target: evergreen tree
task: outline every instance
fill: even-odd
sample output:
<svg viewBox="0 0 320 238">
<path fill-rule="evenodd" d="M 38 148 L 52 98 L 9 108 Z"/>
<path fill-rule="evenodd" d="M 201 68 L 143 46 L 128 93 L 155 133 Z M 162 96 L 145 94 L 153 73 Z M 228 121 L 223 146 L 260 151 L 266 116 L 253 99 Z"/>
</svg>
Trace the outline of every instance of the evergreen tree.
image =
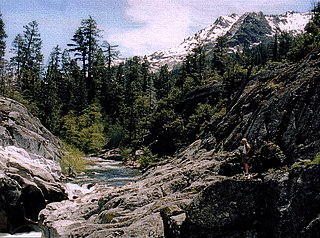
<svg viewBox="0 0 320 238">
<path fill-rule="evenodd" d="M 15 38 L 12 45 L 13 47 L 11 50 L 11 54 L 12 52 L 15 56 L 14 55 L 11 59 L 11 63 L 14 68 L 14 72 L 16 75 L 19 81 L 20 84 L 21 80 L 21 70 L 23 59 L 24 41 L 23 36 L 20 34 L 18 34 Z"/>
<path fill-rule="evenodd" d="M 279 46 L 278 39 L 278 31 L 276 31 L 274 38 L 272 54 L 272 59 L 273 61 L 277 61 L 279 59 L 278 52 L 279 52 L 278 47 L 279 49 L 278 44 Z"/>
<path fill-rule="evenodd" d="M 35 21 L 33 21 L 28 24 L 24 26 L 24 31 L 23 35 L 18 34 L 15 39 L 13 44 L 15 56 L 12 59 L 12 61 L 16 67 L 16 71 L 18 75 L 19 84 L 21 88 L 22 94 L 28 98 L 33 100 L 37 99 L 40 86 L 40 81 L 42 70 L 42 66 L 43 56 L 41 52 L 42 44 L 38 27 L 38 23 Z"/>
<path fill-rule="evenodd" d="M 317 46 L 319 46 L 320 30 L 320 2 L 318 2 L 314 4 L 313 11 L 312 9 L 313 15 L 311 21 L 307 24 L 305 29 L 307 34 L 307 36 L 306 34 L 308 44 L 313 48 Z"/>
<path fill-rule="evenodd" d="M 5 32 L 5 25 L 2 19 L 2 15 L 0 12 L 0 94 L 1 94 L 5 93 L 3 92 L 5 85 L 5 77 L 4 73 L 5 69 L 5 62 L 4 58 L 6 46 L 6 42 L 5 39 L 7 36 Z"/>
<path fill-rule="evenodd" d="M 161 99 L 168 96 L 168 95 L 170 88 L 170 83 L 169 74 L 168 65 L 165 65 L 161 67 L 157 77 L 155 79 L 154 86 L 156 90 L 157 98 L 157 99 Z"/>
<path fill-rule="evenodd" d="M 75 52 L 76 60 L 81 60 L 82 64 L 82 68 L 83 76 L 86 80 L 87 99 L 89 104 L 93 101 L 94 97 L 93 69 L 94 58 L 96 54 L 98 47 L 98 38 L 100 37 L 99 33 L 102 32 L 98 29 L 96 21 L 90 16 L 88 17 L 90 18 L 81 20 L 81 25 L 76 31 L 72 39 L 71 39 L 74 43 L 67 45 L 73 48 L 69 50 Z"/>
<path fill-rule="evenodd" d="M 47 71 L 46 75 L 43 81 L 42 92 L 42 98 L 41 102 L 43 109 L 42 121 L 46 127 L 50 129 L 54 134 L 58 135 L 60 132 L 61 112 L 62 106 L 61 96 L 66 92 L 61 92 L 62 84 L 62 74 L 60 64 L 61 66 L 61 51 L 58 45 L 51 54 Z"/>
<path fill-rule="evenodd" d="M 223 75 L 225 71 L 226 63 L 226 57 L 227 43 L 227 39 L 225 36 L 221 36 L 217 38 L 217 41 L 215 46 L 212 52 L 211 61 L 211 67 L 213 70 L 217 70 L 217 72 L 221 75 Z"/>
<path fill-rule="evenodd" d="M 119 54 L 120 54 L 118 50 L 115 49 L 119 46 L 117 45 L 112 45 L 106 41 L 105 40 L 101 46 L 104 50 L 103 51 L 105 54 L 106 60 L 107 58 L 107 62 L 109 73 L 111 70 L 111 66 L 113 61 L 119 58 Z"/>
<path fill-rule="evenodd" d="M 63 82 L 60 86 L 60 93 L 61 91 L 60 99 L 63 105 L 62 108 L 62 114 L 65 115 L 72 110 L 78 112 L 84 110 L 87 105 L 87 93 L 85 84 L 85 79 L 84 79 L 80 68 L 77 63 L 76 59 L 71 58 L 68 50 L 64 50 L 61 57 L 61 70 Z"/>
<path fill-rule="evenodd" d="M 291 47 L 292 47 L 293 41 L 293 37 L 291 33 L 285 32 L 281 32 L 281 34 L 279 36 L 279 56 L 283 59 L 287 58 L 288 53 Z"/>
</svg>

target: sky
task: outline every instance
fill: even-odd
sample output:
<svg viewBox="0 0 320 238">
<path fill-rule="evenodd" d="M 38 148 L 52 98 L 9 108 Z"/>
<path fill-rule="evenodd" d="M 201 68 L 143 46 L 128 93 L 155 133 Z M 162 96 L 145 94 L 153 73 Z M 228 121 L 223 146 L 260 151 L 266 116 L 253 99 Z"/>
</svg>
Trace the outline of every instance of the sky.
<svg viewBox="0 0 320 238">
<path fill-rule="evenodd" d="M 235 13 L 240 14 L 253 11 L 261 11 L 267 14 L 277 14 L 289 11 L 305 12 L 310 10 L 315 0 L 0 0 L 0 10 L 5 26 L 5 30 L 8 36 L 7 40 L 7 52 L 11 48 L 14 37 L 18 34 L 23 32 L 23 26 L 34 20 L 38 21 L 43 47 L 43 52 L 46 59 L 55 46 L 59 45 L 62 50 L 66 48 L 76 30 L 81 24 L 81 19 L 86 19 L 90 16 L 96 20 L 102 36 L 101 41 L 105 40 L 112 44 L 118 45 L 122 57 L 130 57 L 136 55 L 148 55 L 154 52 L 177 46 L 186 38 L 200 30 L 210 25 L 220 16 Z"/>
</svg>

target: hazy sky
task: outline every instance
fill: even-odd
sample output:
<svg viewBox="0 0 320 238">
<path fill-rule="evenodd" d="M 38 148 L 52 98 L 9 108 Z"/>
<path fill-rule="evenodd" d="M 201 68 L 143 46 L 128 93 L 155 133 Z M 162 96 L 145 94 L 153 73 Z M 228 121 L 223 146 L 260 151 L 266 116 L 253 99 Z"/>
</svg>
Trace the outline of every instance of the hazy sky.
<svg viewBox="0 0 320 238">
<path fill-rule="evenodd" d="M 192 35 L 199 30 L 212 24 L 218 16 L 235 13 L 240 14 L 250 11 L 262 11 L 267 14 L 283 13 L 289 10 L 304 12 L 310 10 L 314 0 L 0 0 L 0 11 L 6 26 L 7 40 L 7 48 L 11 48 L 12 42 L 16 35 L 23 32 L 23 26 L 34 20 L 38 21 L 43 45 L 43 51 L 46 57 L 57 44 L 63 49 L 70 40 L 76 30 L 80 25 L 81 20 L 86 18 L 90 15 L 96 20 L 100 29 L 102 30 L 103 40 L 119 45 L 119 49 L 124 57 L 135 55 L 141 55 L 150 54 L 157 50 L 161 50 L 176 46 L 182 42 L 184 38 Z"/>
</svg>

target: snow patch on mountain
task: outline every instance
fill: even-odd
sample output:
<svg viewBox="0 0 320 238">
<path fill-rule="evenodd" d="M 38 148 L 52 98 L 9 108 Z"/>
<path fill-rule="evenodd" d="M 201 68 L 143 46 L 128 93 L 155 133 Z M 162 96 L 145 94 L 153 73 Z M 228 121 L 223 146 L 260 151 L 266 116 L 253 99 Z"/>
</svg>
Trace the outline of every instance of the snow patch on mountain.
<svg viewBox="0 0 320 238">
<path fill-rule="evenodd" d="M 174 66 L 179 64 L 185 59 L 187 55 L 191 53 L 194 48 L 200 45 L 206 45 L 210 44 L 214 45 L 219 36 L 223 36 L 227 34 L 229 38 L 233 36 L 241 26 L 246 17 L 253 14 L 266 19 L 272 30 L 272 35 L 274 35 L 276 31 L 290 32 L 296 35 L 303 32 L 306 25 L 310 20 L 312 16 L 311 12 L 304 13 L 300 13 L 289 11 L 280 15 L 263 15 L 263 13 L 246 13 L 241 16 L 234 14 L 227 16 L 221 16 L 210 26 L 199 31 L 192 36 L 186 39 L 177 47 L 158 52 L 155 52 L 147 57 L 151 67 L 152 71 L 158 71 L 163 66 L 167 64 L 169 69 L 173 69 Z"/>
<path fill-rule="evenodd" d="M 160 52 L 156 52 L 146 57 L 151 65 L 153 70 L 156 71 L 163 65 L 167 64 L 170 69 L 175 65 L 183 61 L 188 54 L 192 52 L 195 47 L 200 44 L 207 44 L 213 42 L 215 42 L 218 37 L 225 35 L 228 31 L 239 18 L 239 15 L 233 14 L 229 16 L 222 16 L 217 19 L 213 24 L 208 27 L 201 30 L 194 35 L 184 40 L 178 47 L 169 49 L 170 50 L 165 50 Z"/>
<path fill-rule="evenodd" d="M 268 21 L 274 32 L 276 32 L 276 30 L 279 30 L 285 32 L 290 32 L 294 34 L 299 34 L 303 32 L 306 25 L 310 20 L 313 14 L 309 12 L 305 13 L 300 13 L 289 11 L 284 14 L 278 15 L 265 16 Z"/>
</svg>

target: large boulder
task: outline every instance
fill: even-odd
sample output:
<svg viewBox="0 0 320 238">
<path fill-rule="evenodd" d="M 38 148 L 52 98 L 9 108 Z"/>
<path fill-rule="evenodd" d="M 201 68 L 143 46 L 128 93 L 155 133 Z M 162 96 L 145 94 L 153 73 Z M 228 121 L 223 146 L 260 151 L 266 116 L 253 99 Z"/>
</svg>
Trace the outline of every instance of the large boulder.
<svg viewBox="0 0 320 238">
<path fill-rule="evenodd" d="M 55 201 L 60 201 L 66 198 L 64 191 L 60 184 L 61 170 L 59 162 L 61 155 L 61 142 L 55 137 L 41 124 L 39 120 L 31 115 L 25 107 L 11 99 L 0 97 L 0 195 L 0 232 L 8 232 L 12 233 L 25 226 L 33 226 L 37 224 L 39 211 L 49 203 Z"/>
<path fill-rule="evenodd" d="M 249 180 L 229 179 L 215 183 L 209 186 L 196 197 L 187 209 L 186 214 L 186 218 L 180 229 L 180 237 L 210 237 L 214 238 L 257 237 L 319 237 L 320 231 L 319 217 L 320 213 L 320 189 L 319 185 L 320 179 L 320 165 L 315 165 L 304 168 L 300 168 L 294 169 L 289 172 L 283 172 L 268 174 L 264 175 L 263 180 Z M 176 232 L 174 229 L 171 233 Z"/>
</svg>

